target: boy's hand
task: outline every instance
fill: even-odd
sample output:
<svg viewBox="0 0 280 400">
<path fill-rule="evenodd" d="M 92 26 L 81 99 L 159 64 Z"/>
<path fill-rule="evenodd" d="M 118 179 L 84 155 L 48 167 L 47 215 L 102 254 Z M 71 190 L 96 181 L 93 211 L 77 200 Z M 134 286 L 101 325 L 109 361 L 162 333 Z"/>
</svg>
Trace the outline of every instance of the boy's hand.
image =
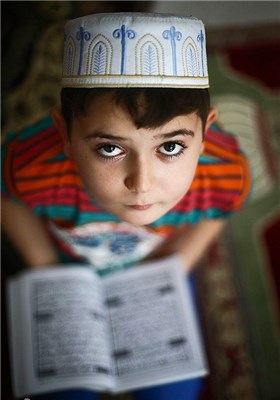
<svg viewBox="0 0 280 400">
<path fill-rule="evenodd" d="M 18 252 L 26 266 L 32 268 L 42 268 L 45 266 L 49 266 L 59 264 L 60 262 L 53 244 L 46 230 L 46 228 L 42 220 L 23 204 L 14 202 L 10 200 L 3 200 L 1 209 L 2 213 L 2 227 L 7 237 Z"/>
</svg>

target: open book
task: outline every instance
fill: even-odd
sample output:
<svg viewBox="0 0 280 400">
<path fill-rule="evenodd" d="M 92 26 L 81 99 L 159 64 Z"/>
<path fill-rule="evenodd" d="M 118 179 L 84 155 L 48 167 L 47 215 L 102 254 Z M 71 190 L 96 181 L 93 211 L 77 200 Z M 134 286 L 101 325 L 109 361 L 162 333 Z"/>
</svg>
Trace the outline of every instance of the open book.
<svg viewBox="0 0 280 400">
<path fill-rule="evenodd" d="M 116 393 L 159 384 L 197 377 L 207 374 L 207 366 L 189 284 L 184 274 L 180 257 L 174 256 L 133 267 L 124 271 L 101 277 L 85 266 L 58 267 L 24 272 L 8 281 L 8 309 L 11 344 L 12 378 L 15 395 L 22 396 L 73 388 L 81 388 Z"/>
</svg>

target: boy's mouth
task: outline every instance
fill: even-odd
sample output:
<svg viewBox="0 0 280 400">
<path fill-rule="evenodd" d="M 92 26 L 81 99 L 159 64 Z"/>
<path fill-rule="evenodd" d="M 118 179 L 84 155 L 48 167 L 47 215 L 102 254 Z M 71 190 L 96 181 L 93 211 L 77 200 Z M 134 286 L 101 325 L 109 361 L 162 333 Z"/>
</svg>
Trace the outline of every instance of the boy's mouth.
<svg viewBox="0 0 280 400">
<path fill-rule="evenodd" d="M 153 205 L 151 204 L 140 205 L 134 204 L 136 205 L 128 205 L 128 207 L 139 211 L 144 211 L 148 209 Z"/>
</svg>

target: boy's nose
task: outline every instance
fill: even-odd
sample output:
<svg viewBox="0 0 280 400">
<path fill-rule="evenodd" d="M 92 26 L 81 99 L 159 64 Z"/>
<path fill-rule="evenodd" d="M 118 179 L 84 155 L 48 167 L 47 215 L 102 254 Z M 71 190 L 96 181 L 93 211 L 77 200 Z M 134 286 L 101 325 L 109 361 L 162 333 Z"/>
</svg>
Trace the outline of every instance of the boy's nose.
<svg viewBox="0 0 280 400">
<path fill-rule="evenodd" d="M 132 163 L 128 166 L 129 170 L 126 177 L 124 181 L 125 185 L 130 191 L 138 193 L 146 193 L 150 191 L 154 184 L 154 179 L 153 170 L 151 164 L 144 161 L 139 161 L 139 160 Z"/>
</svg>

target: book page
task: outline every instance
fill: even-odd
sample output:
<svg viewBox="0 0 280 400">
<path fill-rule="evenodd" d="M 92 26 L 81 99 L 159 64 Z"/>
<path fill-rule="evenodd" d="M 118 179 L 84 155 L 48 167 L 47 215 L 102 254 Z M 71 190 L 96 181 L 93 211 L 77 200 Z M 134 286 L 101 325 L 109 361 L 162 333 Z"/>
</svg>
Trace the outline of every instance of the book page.
<svg viewBox="0 0 280 400">
<path fill-rule="evenodd" d="M 107 347 L 108 334 L 107 329 L 106 313 L 104 313 L 100 279 L 85 268 L 62 268 L 49 271 L 43 271 L 29 275 L 29 279 L 22 277 L 26 286 L 25 295 L 19 301 L 26 306 L 27 313 L 25 317 L 29 319 L 28 327 L 31 327 L 28 339 L 30 347 L 29 353 L 25 355 L 25 362 L 29 372 L 27 379 L 29 383 L 28 394 L 35 393 L 38 387 L 40 391 L 52 388 L 74 387 L 90 383 L 94 388 L 94 381 L 102 385 L 107 382 L 112 373 L 110 354 Z M 23 342 L 21 346 L 27 346 Z"/>
<path fill-rule="evenodd" d="M 183 273 L 178 263 L 178 258 L 174 257 L 164 262 L 159 262 L 135 268 L 111 277 L 105 278 L 106 293 L 109 316 L 112 328 L 113 356 L 115 360 L 115 372 L 121 383 L 122 389 L 142 386 L 206 374 L 206 365 L 193 308 Z"/>
</svg>

